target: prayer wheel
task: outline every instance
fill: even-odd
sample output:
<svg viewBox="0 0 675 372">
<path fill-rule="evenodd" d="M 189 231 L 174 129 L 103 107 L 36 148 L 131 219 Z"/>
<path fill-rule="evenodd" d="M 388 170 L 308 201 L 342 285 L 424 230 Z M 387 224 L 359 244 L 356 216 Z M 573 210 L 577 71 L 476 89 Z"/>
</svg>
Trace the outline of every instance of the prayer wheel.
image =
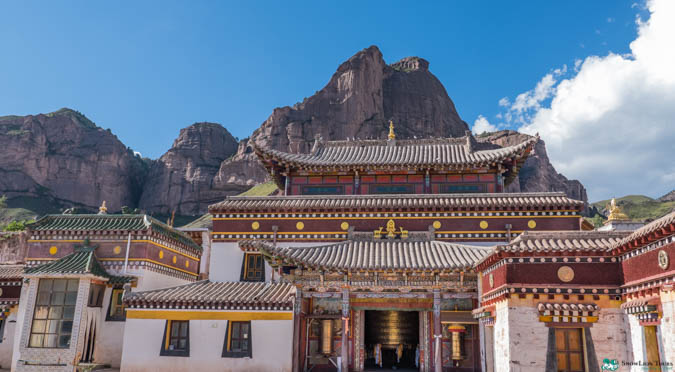
<svg viewBox="0 0 675 372">
<path fill-rule="evenodd" d="M 327 356 L 332 354 L 333 334 L 333 323 L 331 319 L 325 319 L 321 321 L 322 328 L 321 337 L 321 353 Z"/>
<path fill-rule="evenodd" d="M 395 346 L 400 344 L 415 345 L 419 343 L 419 322 L 418 313 L 413 311 L 366 311 L 365 316 L 365 343 L 371 345 L 379 344 L 384 345 Z"/>
<path fill-rule="evenodd" d="M 454 361 L 458 361 L 463 359 L 462 354 L 462 339 L 461 335 L 466 331 L 465 327 L 459 324 L 452 324 L 448 326 L 448 332 L 450 332 L 452 336 L 451 341 L 452 339 L 452 352 L 451 359 Z"/>
</svg>

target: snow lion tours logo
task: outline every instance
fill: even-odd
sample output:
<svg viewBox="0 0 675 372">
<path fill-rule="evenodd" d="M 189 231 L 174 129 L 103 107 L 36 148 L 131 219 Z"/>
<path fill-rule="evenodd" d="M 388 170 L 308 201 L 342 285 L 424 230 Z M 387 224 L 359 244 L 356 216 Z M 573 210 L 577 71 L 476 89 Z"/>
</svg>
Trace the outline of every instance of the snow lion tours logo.
<svg viewBox="0 0 675 372">
<path fill-rule="evenodd" d="M 618 360 L 605 358 L 603 361 L 602 368 L 600 368 L 604 371 L 615 371 L 619 369 L 619 364 Z"/>
</svg>

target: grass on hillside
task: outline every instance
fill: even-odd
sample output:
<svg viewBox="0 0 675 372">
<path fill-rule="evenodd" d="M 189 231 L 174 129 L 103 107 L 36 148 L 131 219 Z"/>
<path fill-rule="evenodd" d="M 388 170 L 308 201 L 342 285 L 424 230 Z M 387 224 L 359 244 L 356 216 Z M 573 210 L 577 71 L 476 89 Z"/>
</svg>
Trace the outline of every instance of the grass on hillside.
<svg viewBox="0 0 675 372">
<path fill-rule="evenodd" d="M 250 189 L 236 196 L 267 196 L 279 190 L 274 182 L 268 182 L 256 185 Z"/>
<path fill-rule="evenodd" d="M 616 202 L 631 219 L 640 221 L 647 220 L 653 220 L 662 217 L 675 209 L 675 201 L 664 202 L 642 195 L 629 195 L 616 199 Z M 611 200 L 603 200 L 591 204 L 600 211 L 604 211 Z"/>
</svg>

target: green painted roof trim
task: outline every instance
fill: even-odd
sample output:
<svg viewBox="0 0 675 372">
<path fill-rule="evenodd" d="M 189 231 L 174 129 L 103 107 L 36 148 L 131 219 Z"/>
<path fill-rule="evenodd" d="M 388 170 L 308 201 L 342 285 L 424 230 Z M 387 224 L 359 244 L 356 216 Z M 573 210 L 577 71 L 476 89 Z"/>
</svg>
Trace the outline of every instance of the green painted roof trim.
<svg viewBox="0 0 675 372">
<path fill-rule="evenodd" d="M 181 243 L 200 252 L 202 251 L 202 247 L 196 243 L 187 235 L 147 215 L 143 214 L 128 215 L 122 214 L 64 214 L 58 215 L 54 214 L 45 216 L 31 224 L 27 225 L 28 230 L 33 231 L 107 231 L 113 230 L 134 231 L 144 231 L 150 228 L 167 238 Z"/>
</svg>

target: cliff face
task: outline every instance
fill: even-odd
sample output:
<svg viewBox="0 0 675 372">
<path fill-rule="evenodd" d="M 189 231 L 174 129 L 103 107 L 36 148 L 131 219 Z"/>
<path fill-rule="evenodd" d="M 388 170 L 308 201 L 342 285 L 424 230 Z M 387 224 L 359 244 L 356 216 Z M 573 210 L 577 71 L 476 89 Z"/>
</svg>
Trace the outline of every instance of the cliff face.
<svg viewBox="0 0 675 372">
<path fill-rule="evenodd" d="M 569 180 L 563 175 L 556 172 L 547 155 L 544 140 L 540 139 L 535 146 L 533 152 L 527 159 L 523 165 L 516 179 L 507 188 L 506 192 L 538 192 L 561 191 L 571 198 L 588 202 L 585 187 L 577 180 Z M 523 141 L 531 136 L 513 131 L 506 130 L 489 134 L 488 136 L 480 137 L 479 141 L 493 144 L 501 147 L 514 145 Z"/>
<path fill-rule="evenodd" d="M 138 203 L 144 181 L 146 165 L 141 158 L 136 156 L 110 132 L 99 128 L 80 113 L 66 108 L 53 113 L 22 117 L 10 116 L 0 118 L 0 193 L 10 198 L 20 196 L 37 202 L 70 207 L 74 205 L 95 211 L 104 199 L 110 209 L 119 210 L 122 205 L 134 206 Z"/>
<path fill-rule="evenodd" d="M 397 139 L 463 136 L 468 126 L 459 116 L 452 101 L 441 83 L 429 70 L 429 62 L 417 57 L 408 57 L 390 65 L 386 64 L 378 48 L 373 46 L 359 52 L 339 66 L 325 87 L 309 98 L 291 107 L 276 108 L 265 122 L 247 139 L 237 142 L 227 130 L 218 124 L 198 123 L 182 130 L 170 150 L 156 161 L 143 161 L 109 132 L 97 127 L 84 116 L 72 110 L 64 109 L 51 114 L 21 117 L 14 116 L 0 118 L 0 191 L 10 198 L 22 197 L 39 198 L 63 207 L 79 206 L 94 210 L 106 199 L 110 211 L 118 211 L 121 206 L 139 207 L 150 213 L 169 213 L 173 211 L 180 215 L 195 215 L 205 213 L 208 205 L 263 181 L 268 177 L 251 148 L 252 143 L 294 153 L 309 152 L 317 135 L 328 141 L 355 138 L 386 138 L 389 119 L 395 123 Z M 555 171 L 547 156 L 544 142 L 540 141 L 508 191 L 563 191 L 570 197 L 586 201 L 586 191 L 579 181 L 569 180 Z M 478 139 L 490 146 L 506 146 L 521 142 L 526 135 L 510 131 L 502 131 Z"/>
<path fill-rule="evenodd" d="M 219 201 L 226 195 L 236 194 L 244 191 L 246 187 L 232 183 L 214 184 L 214 177 L 218 172 L 221 163 L 237 151 L 238 143 L 234 137 L 221 125 L 213 123 L 197 123 L 181 130 L 171 149 L 156 161 L 152 165 L 138 206 L 144 210 L 168 214 L 175 210 L 178 215 L 194 215 L 202 213 L 207 209 L 208 205 Z"/>
<path fill-rule="evenodd" d="M 306 100 L 291 107 L 276 108 L 272 114 L 253 134 L 249 140 L 263 146 L 295 153 L 309 152 L 316 136 L 320 135 L 325 140 L 338 140 L 350 138 L 386 138 L 389 119 L 395 123 L 397 138 L 463 136 L 468 126 L 459 116 L 452 101 L 441 83 L 428 69 L 429 64 L 426 60 L 416 57 L 409 57 L 390 65 L 386 64 L 378 47 L 372 46 L 357 53 L 347 61 L 340 65 L 325 87 Z M 254 184 L 264 180 L 265 175 L 250 148 L 250 142 L 241 146 L 233 158 L 223 163 L 217 177 L 217 183 L 232 182 L 242 184 Z"/>
</svg>

